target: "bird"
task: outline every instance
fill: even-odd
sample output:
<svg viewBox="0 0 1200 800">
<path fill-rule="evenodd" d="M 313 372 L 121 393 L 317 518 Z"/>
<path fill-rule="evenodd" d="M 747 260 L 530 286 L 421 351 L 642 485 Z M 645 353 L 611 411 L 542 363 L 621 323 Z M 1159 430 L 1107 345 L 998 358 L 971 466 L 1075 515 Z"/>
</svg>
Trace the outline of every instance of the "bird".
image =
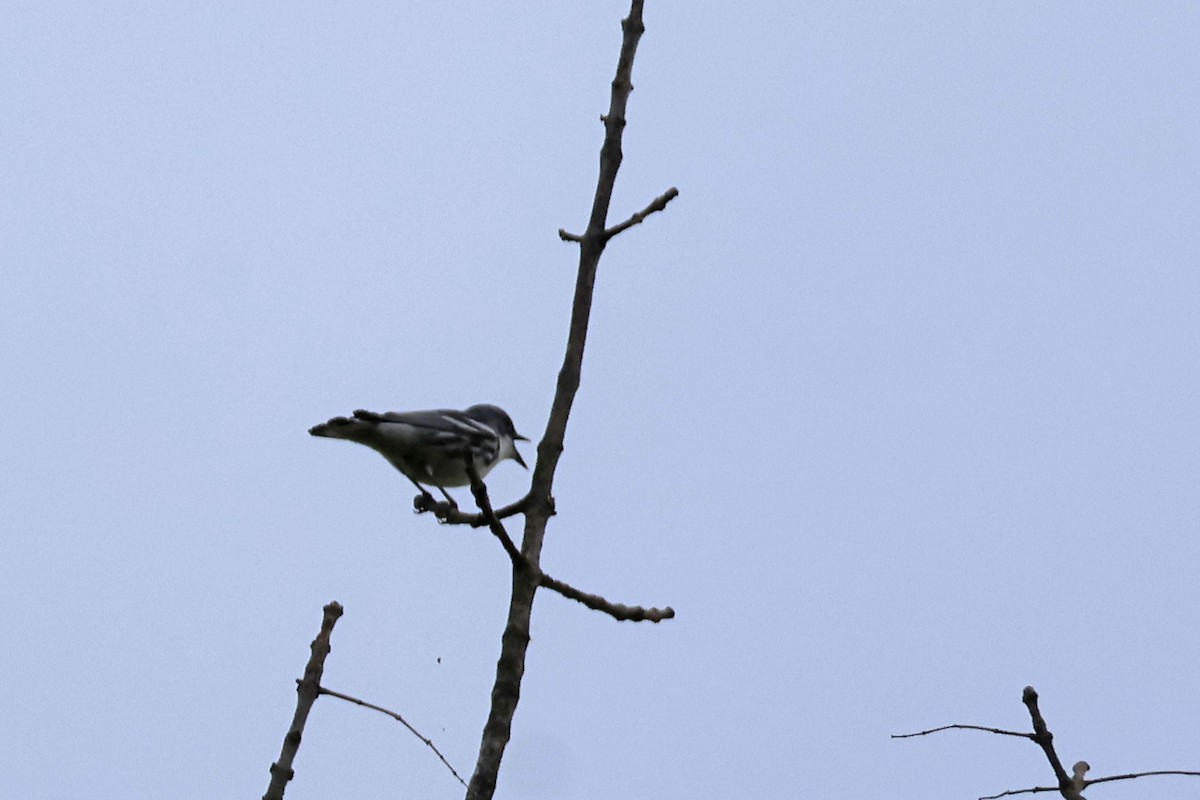
<svg viewBox="0 0 1200 800">
<path fill-rule="evenodd" d="M 529 439 L 517 433 L 509 413 L 494 405 L 478 404 L 461 411 L 440 409 L 436 410 L 380 413 L 363 410 L 355 410 L 351 417 L 335 417 L 308 430 L 313 436 L 353 441 L 377 451 L 427 496 L 426 486 L 435 487 L 454 505 L 446 488 L 468 485 L 470 481 L 465 462 L 467 454 L 471 454 L 475 470 L 481 479 L 503 460 L 510 459 L 529 469 L 514 443 Z"/>
</svg>

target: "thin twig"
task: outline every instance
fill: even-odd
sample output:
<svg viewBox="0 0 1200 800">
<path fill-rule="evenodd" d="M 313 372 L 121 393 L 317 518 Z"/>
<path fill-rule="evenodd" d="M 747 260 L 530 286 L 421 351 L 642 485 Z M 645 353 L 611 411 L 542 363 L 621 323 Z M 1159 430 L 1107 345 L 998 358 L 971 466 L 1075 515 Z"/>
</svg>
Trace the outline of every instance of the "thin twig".
<svg viewBox="0 0 1200 800">
<path fill-rule="evenodd" d="M 496 538 L 500 540 L 515 567 L 527 568 L 532 567 L 514 543 L 492 508 L 486 487 L 479 474 L 473 462 L 473 454 L 468 452 L 465 458 L 466 469 L 471 485 L 471 490 L 477 505 L 490 530 Z"/>
<path fill-rule="evenodd" d="M 1129 773 L 1111 776 L 1107 776 L 1085 781 L 1085 787 L 1100 783 L 1113 781 L 1133 779 L 1138 777 L 1153 776 L 1172 775 L 1200 777 L 1200 771 L 1168 770 L 1159 770 L 1134 773 Z"/>
<path fill-rule="evenodd" d="M 1029 739 L 1033 739 L 1033 734 L 982 726 L 963 724 L 951 724 L 927 730 L 912 733 L 893 735 L 889 738 L 898 739 L 910 738 L 927 735 L 943 731 L 956 729 L 961 730 L 975 730 L 997 734 L 1019 737 Z"/>
<path fill-rule="evenodd" d="M 1032 787 L 1027 789 L 1010 790 L 994 795 L 980 797 L 978 800 L 997 800 L 1004 797 L 1025 794 L 1056 792 L 1061 790 L 1057 787 Z"/>
<path fill-rule="evenodd" d="M 308 715 L 320 692 L 320 680 L 323 674 L 325 660 L 331 650 L 330 639 L 334 626 L 345 609 L 335 601 L 324 606 L 322 623 L 319 633 L 310 646 L 310 657 L 306 665 L 303 678 L 297 682 L 297 705 L 291 725 L 284 739 L 280 757 L 270 768 L 271 780 L 262 800 L 282 800 L 287 784 L 294 776 L 292 765 L 300 744 Z"/>
<path fill-rule="evenodd" d="M 540 576 L 540 585 L 581 603 L 591 609 L 603 612 L 620 621 L 649 621 L 657 623 L 665 619 L 675 618 L 675 611 L 670 607 L 659 609 L 613 603 L 598 595 L 586 593 L 552 577 L 542 572 Z"/>
<path fill-rule="evenodd" d="M 643 222 L 650 214 L 663 211 L 668 203 L 680 193 L 677 188 L 672 187 L 668 191 L 656 198 L 644 209 L 634 214 L 628 219 L 621 223 L 606 230 L 604 234 L 606 240 L 611 239 L 627 229 Z"/>
<path fill-rule="evenodd" d="M 321 686 L 318 693 L 346 701 L 363 707 L 377 711 L 391 717 L 401 723 L 415 736 L 433 751 L 456 779 L 465 787 L 466 783 L 441 752 L 434 744 L 430 738 L 426 737 L 419 732 L 398 713 L 371 703 L 362 700 Z"/>
<path fill-rule="evenodd" d="M 664 210 L 669 202 L 679 195 L 678 188 L 672 187 L 663 194 L 653 200 L 647 207 L 636 213 L 626 220 L 605 230 L 602 237 L 606 242 L 629 228 L 641 223 L 650 215 Z M 560 228 L 558 234 L 563 241 L 575 243 L 582 243 L 586 237 L 571 233 L 564 229 Z"/>
<path fill-rule="evenodd" d="M 1096 784 L 1108 782 L 1134 779 L 1139 777 L 1172 775 L 1200 777 L 1200 771 L 1168 770 L 1159 770 L 1134 773 L 1129 773 L 1084 780 L 1080 788 L 1085 789 Z M 1060 792 L 1059 787 L 1033 787 L 1024 789 L 1010 790 L 994 795 L 982 797 L 978 800 L 997 800 L 1004 797 L 1025 794 L 1052 792 Z"/>
</svg>

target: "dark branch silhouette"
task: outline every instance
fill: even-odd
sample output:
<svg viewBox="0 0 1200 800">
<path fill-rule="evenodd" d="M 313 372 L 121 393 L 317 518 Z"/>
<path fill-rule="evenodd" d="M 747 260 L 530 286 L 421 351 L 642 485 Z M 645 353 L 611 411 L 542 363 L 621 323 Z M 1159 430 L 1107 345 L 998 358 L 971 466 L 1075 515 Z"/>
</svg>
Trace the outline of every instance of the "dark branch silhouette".
<svg viewBox="0 0 1200 800">
<path fill-rule="evenodd" d="M 305 668 L 304 675 L 297 683 L 297 705 L 291 725 L 284 739 L 280 757 L 270 768 L 271 780 L 262 800 L 282 800 L 287 784 L 295 774 L 292 765 L 301 741 L 305 724 L 312 707 L 320 692 L 320 680 L 323 674 L 324 662 L 330 651 L 330 638 L 335 624 L 343 613 L 343 607 L 335 601 L 324 606 L 322 623 L 319 633 L 310 646 L 311 654 Z"/>
<path fill-rule="evenodd" d="M 615 181 L 622 159 L 622 140 L 627 102 L 632 89 L 632 69 L 637 46 L 644 29 L 642 20 L 643 0 L 632 0 L 629 16 L 622 21 L 622 42 L 607 115 L 602 117 L 606 133 L 601 147 L 599 176 L 586 230 L 579 236 L 560 231 L 562 237 L 581 246 L 567 344 L 546 429 L 538 445 L 529 494 L 512 504 L 495 510 L 471 455 L 466 455 L 466 469 L 479 514 L 464 513 L 444 490 L 445 502 L 439 501 L 418 484 L 421 493 L 412 501 L 416 513 L 433 513 L 440 523 L 487 527 L 504 547 L 512 566 L 512 593 L 476 768 L 467 787 L 467 800 L 489 800 L 494 795 L 500 763 L 511 736 L 511 728 L 523 678 L 534 595 L 542 586 L 619 620 L 658 622 L 675 616 L 674 610 L 623 605 L 582 591 L 543 573 L 540 563 L 546 525 L 555 512 L 552 490 L 555 472 L 562 453 L 567 423 L 580 384 L 583 357 L 599 260 L 609 240 L 667 206 L 679 193 L 674 187 L 618 225 L 605 227 Z M 326 606 L 326 622 L 313 645 L 313 657 L 299 686 L 300 700 L 279 761 L 271 766 L 272 784 L 263 800 L 280 800 L 293 773 L 291 767 L 305 720 L 316 697 L 325 694 L 385 713 L 401 722 L 437 754 L 454 776 L 462 780 L 428 738 L 422 736 L 397 713 L 349 696 L 319 687 L 333 621 L 343 612 L 337 603 Z M 525 515 L 524 535 L 519 549 L 501 521 L 517 514 Z"/>
<path fill-rule="evenodd" d="M 438 501 L 427 493 L 415 496 L 413 502 L 414 510 L 417 514 L 431 512 L 442 523 L 454 525 L 465 525 L 476 528 L 490 525 L 488 520 L 483 513 L 468 513 L 460 511 L 456 505 L 446 501 Z M 494 514 L 496 518 L 502 520 L 524 512 L 528 501 L 528 495 L 513 503 L 496 510 Z"/>
<path fill-rule="evenodd" d="M 540 576 L 540 585 L 571 599 L 578 601 L 587 607 L 607 614 L 620 621 L 649 621 L 655 623 L 675 617 L 675 611 L 670 607 L 659 609 L 613 603 L 598 595 L 583 592 L 542 572 Z"/>
<path fill-rule="evenodd" d="M 1008 790 L 992 795 L 983 796 L 978 800 L 994 800 L 1015 795 L 1057 792 L 1066 800 L 1086 800 L 1080 792 L 1092 785 L 1149 776 L 1178 775 L 1200 777 L 1200 771 L 1163 770 L 1121 774 L 1091 779 L 1085 777 L 1091 767 L 1086 761 L 1075 762 L 1069 775 L 1065 769 L 1053 743 L 1054 735 L 1050 732 L 1038 705 L 1039 695 L 1031 685 L 1023 690 L 1022 701 L 1026 706 L 1031 718 L 1033 733 L 1017 732 L 975 725 L 952 724 L 908 734 L 892 735 L 896 739 L 923 736 L 948 730 L 974 730 L 1029 739 L 1038 744 L 1046 757 L 1057 780 L 1057 786 L 1041 786 Z"/>
<path fill-rule="evenodd" d="M 387 715 L 401 723 L 415 736 L 434 752 L 455 778 L 465 787 L 466 783 L 433 742 L 418 731 L 399 713 L 345 694 L 328 689 L 320 686 L 318 693 L 346 701 Z"/>
<path fill-rule="evenodd" d="M 894 734 L 889 738 L 898 739 L 911 738 L 953 729 L 968 730 L 975 730 L 997 734 L 1032 739 L 1034 734 L 1030 733 L 1009 731 L 1007 730 L 989 727 L 964 724 L 951 724 L 917 732 L 905 734 Z"/>
<path fill-rule="evenodd" d="M 555 472 L 562 453 L 566 427 L 579 385 L 598 263 L 610 235 L 606 223 L 615 181 L 622 159 L 622 135 L 626 122 L 625 112 L 632 88 L 632 70 L 637 46 L 644 29 L 642 20 L 643 0 L 632 0 L 629 16 L 622 23 L 623 38 L 615 76 L 612 83 L 609 112 L 603 117 L 605 136 L 601 149 L 599 174 L 588 225 L 582 235 L 571 238 L 581 247 L 567 345 L 547 426 L 537 448 L 537 457 L 525 510 L 525 529 L 520 551 L 529 567 L 514 565 L 509 611 L 498 662 L 488 718 L 483 732 L 477 764 L 467 792 L 467 800 L 489 800 L 494 794 L 500 763 L 511 736 L 512 719 L 518 703 L 525 665 L 534 595 L 541 585 L 553 585 L 561 591 L 566 585 L 543 583 L 540 562 L 547 522 L 554 512 L 552 493 Z M 610 612 L 617 607 L 602 601 L 588 606 Z M 595 598 L 572 589 L 574 599 Z M 664 206 L 674 194 L 662 200 Z"/>
<path fill-rule="evenodd" d="M 1030 714 L 1034 729 L 1033 741 L 1041 747 L 1057 779 L 1059 790 L 1065 800 L 1083 800 L 1080 792 L 1082 788 L 1082 777 L 1088 767 L 1085 762 L 1078 762 L 1073 776 L 1067 774 L 1053 745 L 1053 734 L 1049 731 L 1038 706 L 1038 694 L 1032 686 L 1026 686 L 1023 691 L 1022 700 Z M 1083 769 L 1078 769 L 1082 763 Z"/>
<path fill-rule="evenodd" d="M 335 601 L 326 605 L 323 610 L 323 619 L 320 631 L 311 644 L 311 654 L 302 679 L 297 680 L 297 706 L 292 723 L 285 737 L 280 758 L 270 766 L 271 780 L 263 800 L 282 800 L 287 784 L 294 776 L 292 765 L 302 739 L 304 727 L 310 712 L 317 698 L 324 695 L 336 698 L 383 713 L 397 720 L 433 751 L 456 779 L 466 787 L 465 782 L 430 739 L 422 735 L 398 713 L 348 695 L 320 686 L 325 660 L 331 650 L 330 639 L 334 625 L 344 612 L 343 607 Z"/>
<path fill-rule="evenodd" d="M 509 556 L 515 568 L 534 568 L 517 548 L 493 509 L 484 483 L 474 465 L 473 455 L 468 454 L 465 460 L 472 493 L 481 515 L 492 533 L 502 544 Z"/>
<path fill-rule="evenodd" d="M 517 549 L 492 508 L 486 487 L 475 468 L 470 456 L 468 456 L 466 467 L 475 501 L 480 509 L 480 516 L 485 519 L 491 531 L 502 544 L 509 555 L 514 567 L 537 573 L 539 585 L 575 600 L 592 609 L 606 613 L 620 621 L 646 621 L 657 622 L 675 617 L 675 612 L 670 607 L 659 609 L 613 603 L 598 595 L 586 593 L 564 582 L 551 577 L 536 567 Z"/>
<path fill-rule="evenodd" d="M 677 188 L 672 187 L 668 191 L 656 198 L 644 209 L 634 214 L 628 219 L 604 231 L 603 237 L 605 241 L 609 240 L 627 229 L 643 222 L 650 214 L 663 211 L 668 203 L 680 193 Z M 559 229 L 559 235 L 562 240 L 569 242 L 582 243 L 584 238 L 578 235 L 570 233 L 564 229 Z"/>
</svg>

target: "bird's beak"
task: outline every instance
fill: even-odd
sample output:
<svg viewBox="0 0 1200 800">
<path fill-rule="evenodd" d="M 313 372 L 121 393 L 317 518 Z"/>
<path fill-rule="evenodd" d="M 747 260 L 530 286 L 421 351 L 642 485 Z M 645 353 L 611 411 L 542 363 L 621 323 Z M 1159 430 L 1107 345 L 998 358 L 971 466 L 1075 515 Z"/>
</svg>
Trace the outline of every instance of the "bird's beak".
<svg viewBox="0 0 1200 800">
<path fill-rule="evenodd" d="M 520 454 L 516 449 L 515 444 L 516 441 L 530 441 L 529 438 L 519 434 L 513 431 L 512 438 L 514 442 L 513 451 L 513 459 L 524 468 L 528 469 L 527 465 Z"/>
</svg>

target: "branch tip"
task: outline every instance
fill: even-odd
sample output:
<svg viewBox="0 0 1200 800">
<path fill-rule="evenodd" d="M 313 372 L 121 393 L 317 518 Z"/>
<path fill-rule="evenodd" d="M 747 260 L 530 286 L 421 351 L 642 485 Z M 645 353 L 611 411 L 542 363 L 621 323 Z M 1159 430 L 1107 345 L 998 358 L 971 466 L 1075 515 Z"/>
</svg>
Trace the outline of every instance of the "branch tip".
<svg viewBox="0 0 1200 800">
<path fill-rule="evenodd" d="M 646 207 L 623 222 L 604 231 L 603 237 L 605 241 L 610 239 L 631 227 L 641 223 L 650 215 L 664 210 L 669 202 L 679 195 L 678 188 L 672 187 L 655 199 Z"/>
</svg>

